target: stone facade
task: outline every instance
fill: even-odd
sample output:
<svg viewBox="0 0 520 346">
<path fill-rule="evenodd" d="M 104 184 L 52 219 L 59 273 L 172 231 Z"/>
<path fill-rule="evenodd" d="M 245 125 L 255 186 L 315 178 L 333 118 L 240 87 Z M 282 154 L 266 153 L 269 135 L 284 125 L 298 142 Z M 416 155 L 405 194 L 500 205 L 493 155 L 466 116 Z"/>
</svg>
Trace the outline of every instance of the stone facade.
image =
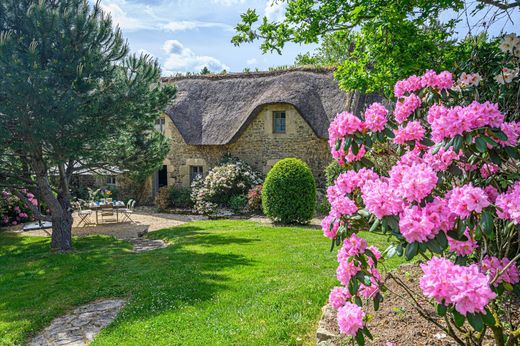
<svg viewBox="0 0 520 346">
<path fill-rule="evenodd" d="M 289 157 L 300 158 L 309 165 L 318 183 L 323 182 L 324 178 L 323 170 L 330 160 L 330 156 L 327 141 L 318 137 L 300 114 L 291 104 L 269 104 L 264 106 L 238 137 L 230 143 L 225 145 L 187 145 L 182 137 L 170 119 L 166 116 L 166 124 L 165 135 L 171 139 L 171 151 L 164 163 L 168 170 L 168 186 L 174 185 L 189 186 L 190 182 L 190 166 L 198 166 L 203 168 L 203 175 L 207 174 L 208 170 L 217 164 L 224 154 L 228 153 L 239 158 L 252 166 L 257 171 L 265 175 L 278 160 Z M 273 111 L 286 111 L 286 133 L 273 133 Z"/>
</svg>

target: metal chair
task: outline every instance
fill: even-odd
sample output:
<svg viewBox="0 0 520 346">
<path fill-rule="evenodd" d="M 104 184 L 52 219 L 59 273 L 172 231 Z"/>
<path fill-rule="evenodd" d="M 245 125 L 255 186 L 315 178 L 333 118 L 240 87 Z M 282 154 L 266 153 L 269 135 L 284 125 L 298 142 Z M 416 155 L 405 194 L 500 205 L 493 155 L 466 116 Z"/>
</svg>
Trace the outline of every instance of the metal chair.
<svg viewBox="0 0 520 346">
<path fill-rule="evenodd" d="M 127 206 L 125 209 L 121 209 L 120 211 L 123 215 L 121 222 L 125 222 L 127 220 L 132 223 L 134 222 L 131 217 L 131 216 L 134 212 L 134 208 L 136 203 L 136 201 L 132 199 L 131 199 L 127 202 Z"/>
<path fill-rule="evenodd" d="M 80 202 L 75 204 L 79 218 L 78 227 L 83 223 L 83 227 L 87 226 L 87 224 L 93 224 L 91 218 L 93 211 L 89 209 L 83 209 Z"/>
</svg>

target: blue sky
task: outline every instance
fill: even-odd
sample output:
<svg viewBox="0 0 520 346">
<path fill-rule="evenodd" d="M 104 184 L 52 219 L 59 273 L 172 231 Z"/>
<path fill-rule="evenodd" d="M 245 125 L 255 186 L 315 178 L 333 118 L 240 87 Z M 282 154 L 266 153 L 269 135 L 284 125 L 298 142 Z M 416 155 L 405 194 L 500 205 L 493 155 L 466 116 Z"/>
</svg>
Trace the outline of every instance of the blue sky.
<svg viewBox="0 0 520 346">
<path fill-rule="evenodd" d="M 292 64 L 297 54 L 312 50 L 317 46 L 288 44 L 281 55 L 275 54 L 262 54 L 258 43 L 246 44 L 235 48 L 230 41 L 234 33 L 234 27 L 240 20 L 240 15 L 250 8 L 256 8 L 258 14 L 273 19 L 283 18 L 284 4 L 271 0 L 102 0 L 101 6 L 112 15 L 114 22 L 120 26 L 131 47 L 134 52 L 144 51 L 158 58 L 163 70 L 164 75 L 180 72 L 199 72 L 204 65 L 216 72 L 225 69 L 229 71 L 241 71 L 245 68 L 264 70 L 271 66 L 288 65 Z M 508 33 L 514 31 L 514 24 L 503 19 L 492 27 L 491 33 L 496 34 L 503 30 Z M 466 21 L 464 17 L 459 26 L 459 32 L 466 32 Z M 520 15 L 518 11 L 511 16 L 516 24 L 520 23 Z M 446 18 L 451 16 L 446 14 Z"/>
</svg>

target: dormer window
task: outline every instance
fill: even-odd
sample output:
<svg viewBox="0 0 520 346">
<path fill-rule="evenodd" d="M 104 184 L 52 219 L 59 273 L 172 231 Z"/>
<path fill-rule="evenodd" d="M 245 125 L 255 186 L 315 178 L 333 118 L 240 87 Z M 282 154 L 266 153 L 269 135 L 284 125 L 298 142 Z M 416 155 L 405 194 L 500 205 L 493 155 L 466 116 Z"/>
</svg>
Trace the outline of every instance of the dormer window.
<svg viewBox="0 0 520 346">
<path fill-rule="evenodd" d="M 286 115 L 285 111 L 274 111 L 273 114 L 273 133 L 286 133 Z"/>
</svg>

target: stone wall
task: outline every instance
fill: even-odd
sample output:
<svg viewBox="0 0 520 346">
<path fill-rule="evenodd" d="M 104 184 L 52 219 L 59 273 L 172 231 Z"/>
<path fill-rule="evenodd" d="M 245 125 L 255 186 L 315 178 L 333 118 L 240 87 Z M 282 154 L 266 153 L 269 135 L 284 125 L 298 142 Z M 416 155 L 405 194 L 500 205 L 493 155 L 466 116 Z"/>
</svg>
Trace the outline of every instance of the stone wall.
<svg viewBox="0 0 520 346">
<path fill-rule="evenodd" d="M 289 157 L 299 158 L 306 162 L 312 170 L 318 183 L 324 182 L 324 175 L 323 170 L 330 160 L 330 156 L 326 139 L 319 139 L 293 106 L 285 104 L 272 104 L 265 106 L 238 137 L 235 141 L 229 144 L 220 146 L 199 146 L 187 145 L 169 118 L 166 116 L 166 129 L 165 135 L 171 139 L 171 145 L 172 149 L 164 163 L 168 168 L 168 186 L 175 185 L 189 186 L 190 180 L 190 166 L 202 166 L 205 174 L 216 165 L 225 153 L 229 153 L 248 163 L 256 170 L 265 175 L 278 160 Z M 286 111 L 286 133 L 272 133 L 272 111 Z"/>
</svg>

